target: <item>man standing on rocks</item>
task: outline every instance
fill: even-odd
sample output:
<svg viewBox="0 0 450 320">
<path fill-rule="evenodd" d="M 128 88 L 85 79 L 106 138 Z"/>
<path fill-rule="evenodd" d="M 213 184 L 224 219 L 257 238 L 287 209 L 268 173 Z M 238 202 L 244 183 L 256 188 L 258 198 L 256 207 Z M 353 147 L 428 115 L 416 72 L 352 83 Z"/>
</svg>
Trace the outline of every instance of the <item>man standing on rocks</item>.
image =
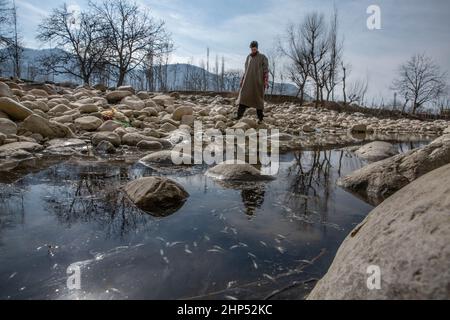
<svg viewBox="0 0 450 320">
<path fill-rule="evenodd" d="M 245 71 L 240 83 L 240 89 L 238 98 L 236 102 L 238 106 L 238 112 L 236 120 L 240 120 L 243 116 L 247 108 L 250 107 L 256 108 L 259 121 L 258 123 L 262 123 L 264 116 L 264 93 L 268 86 L 268 74 L 269 70 L 268 65 L 268 60 L 266 56 L 258 51 L 258 41 L 252 41 L 250 45 L 251 52 L 247 57 L 245 64 Z"/>
</svg>

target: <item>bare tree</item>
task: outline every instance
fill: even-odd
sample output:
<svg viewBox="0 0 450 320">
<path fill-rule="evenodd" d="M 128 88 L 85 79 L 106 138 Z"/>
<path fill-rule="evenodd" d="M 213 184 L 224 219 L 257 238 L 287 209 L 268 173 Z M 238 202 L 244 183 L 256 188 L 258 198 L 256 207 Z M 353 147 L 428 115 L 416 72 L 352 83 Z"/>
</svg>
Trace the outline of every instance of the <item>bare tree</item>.
<svg viewBox="0 0 450 320">
<path fill-rule="evenodd" d="M 46 42 L 56 42 L 56 48 L 61 50 L 54 51 L 51 55 L 45 57 L 41 63 L 57 73 L 63 73 L 72 75 L 82 80 L 84 84 L 89 84 L 93 73 L 101 66 L 104 61 L 104 56 L 107 50 L 101 32 L 100 34 L 101 27 L 98 17 L 89 12 L 70 12 L 66 4 L 58 8 L 54 9 L 50 15 L 43 20 L 39 27 L 37 39 Z"/>
<path fill-rule="evenodd" d="M 325 15 L 315 12 L 307 15 L 301 30 L 306 43 L 306 52 L 310 65 L 310 75 L 315 84 L 315 92 L 316 108 L 320 101 L 323 100 L 323 89 L 325 85 L 321 74 L 326 66 L 327 61 L 326 60 L 329 47 L 329 40 L 327 27 L 324 16 Z"/>
<path fill-rule="evenodd" d="M 409 100 L 412 104 L 411 109 L 412 115 L 424 105 L 440 97 L 443 93 L 446 85 L 445 83 L 446 73 L 441 71 L 440 67 L 430 58 L 423 54 L 416 54 L 408 61 L 400 66 L 398 70 L 398 76 L 393 82 L 391 88 L 397 91 L 405 97 L 405 100 Z"/>
<path fill-rule="evenodd" d="M 365 96 L 367 92 L 368 88 L 368 83 L 367 79 L 359 79 L 350 83 L 348 86 L 346 95 L 348 99 L 348 103 L 351 104 L 356 102 L 361 105 L 364 103 Z"/>
<path fill-rule="evenodd" d="M 294 82 L 299 89 L 296 96 L 300 98 L 300 103 L 302 104 L 304 100 L 305 89 L 309 78 L 310 70 L 310 66 L 311 66 L 309 53 L 307 49 L 307 45 L 303 30 L 305 26 L 304 24 L 300 25 L 289 24 L 286 30 L 286 36 L 283 42 L 279 42 L 279 48 L 283 55 L 287 56 L 290 61 L 289 65 L 286 67 L 290 80 Z"/>
<path fill-rule="evenodd" d="M 117 71 L 117 86 L 123 85 L 127 73 L 138 67 L 150 52 L 157 52 L 167 45 L 167 40 L 171 36 L 166 32 L 164 21 L 156 21 L 145 8 L 139 7 L 135 2 L 131 2 L 127 0 L 120 0 L 112 1 L 104 0 L 99 4 L 90 1 L 89 5 L 95 12 L 102 26 L 102 33 L 108 46 L 107 59 L 109 62 Z"/>
<path fill-rule="evenodd" d="M 8 47 L 8 54 L 12 62 L 13 68 L 13 75 L 17 78 L 21 78 L 21 68 L 23 49 L 21 38 L 18 31 L 17 8 L 14 0 L 13 5 L 11 9 L 12 34 L 10 44 Z"/>
</svg>

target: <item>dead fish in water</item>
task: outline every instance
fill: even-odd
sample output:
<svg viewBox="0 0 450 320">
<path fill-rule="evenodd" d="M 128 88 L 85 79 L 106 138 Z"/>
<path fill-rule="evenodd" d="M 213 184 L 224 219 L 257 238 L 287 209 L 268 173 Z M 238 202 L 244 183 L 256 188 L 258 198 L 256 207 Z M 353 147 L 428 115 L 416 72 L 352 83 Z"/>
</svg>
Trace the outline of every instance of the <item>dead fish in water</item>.
<svg viewBox="0 0 450 320">
<path fill-rule="evenodd" d="M 279 246 L 274 248 L 282 254 L 284 254 L 286 251 L 286 249 L 282 247 Z"/>
<path fill-rule="evenodd" d="M 168 265 L 169 263 L 169 259 L 168 258 L 164 256 L 163 259 Z"/>
<path fill-rule="evenodd" d="M 217 245 L 215 245 L 212 247 L 218 250 L 225 251 L 223 248 Z"/>
<path fill-rule="evenodd" d="M 238 244 L 242 247 L 248 247 L 248 245 L 244 243 L 240 242 Z"/>
<path fill-rule="evenodd" d="M 232 246 L 228 249 L 232 250 L 237 248 L 241 246 L 238 245 L 234 245 Z"/>
<path fill-rule="evenodd" d="M 219 253 L 223 253 L 223 250 L 213 249 L 209 249 L 208 252 Z"/>
<path fill-rule="evenodd" d="M 207 241 L 210 241 L 210 237 L 206 235 L 204 235 L 204 239 Z"/>
<path fill-rule="evenodd" d="M 264 241 L 260 241 L 260 242 L 263 246 L 267 247 L 267 245 Z"/>
<path fill-rule="evenodd" d="M 237 231 L 236 228 L 231 227 L 230 230 L 236 235 L 237 235 Z"/>
<path fill-rule="evenodd" d="M 286 237 L 280 234 L 277 234 L 277 237 L 281 239 L 286 239 Z"/>
<path fill-rule="evenodd" d="M 174 247 L 176 245 L 183 244 L 183 242 L 173 242 L 171 243 L 166 243 L 166 247 Z"/>
<path fill-rule="evenodd" d="M 307 260 L 295 260 L 298 262 L 309 264 L 311 264 L 309 265 L 313 264 L 311 261 Z"/>
<path fill-rule="evenodd" d="M 11 279 L 17 275 L 17 272 L 12 273 L 9 277 L 9 279 Z"/>
<path fill-rule="evenodd" d="M 256 269 L 258 269 L 258 266 L 256 262 L 254 262 L 256 261 L 252 259 L 253 267 Z"/>
<path fill-rule="evenodd" d="M 219 231 L 222 233 L 228 233 L 228 227 L 226 226 L 223 230 Z"/>
<path fill-rule="evenodd" d="M 164 256 L 164 250 L 162 249 L 160 249 L 160 255 L 163 256 Z"/>
<path fill-rule="evenodd" d="M 276 282 L 276 279 L 273 277 L 267 274 L 263 274 L 263 278 L 264 277 L 268 279 L 273 282 Z"/>
<path fill-rule="evenodd" d="M 228 289 L 229 289 L 236 284 L 237 284 L 237 281 L 230 281 L 229 283 L 228 281 L 227 288 Z"/>
<path fill-rule="evenodd" d="M 255 255 L 252 253 L 248 252 L 248 254 L 251 258 L 252 257 L 256 259 L 257 258 L 256 255 Z"/>
<path fill-rule="evenodd" d="M 165 243 L 166 243 L 165 239 L 161 237 L 156 237 L 156 239 L 161 241 Z"/>
<path fill-rule="evenodd" d="M 226 299 L 229 300 L 237 300 L 239 299 L 233 296 L 227 295 L 223 297 Z"/>
<path fill-rule="evenodd" d="M 192 254 L 192 251 L 190 251 L 188 245 L 185 245 L 185 250 L 184 251 L 189 254 Z"/>
<path fill-rule="evenodd" d="M 194 241 L 193 244 L 194 247 L 197 247 L 198 246 L 197 242 Z"/>
</svg>

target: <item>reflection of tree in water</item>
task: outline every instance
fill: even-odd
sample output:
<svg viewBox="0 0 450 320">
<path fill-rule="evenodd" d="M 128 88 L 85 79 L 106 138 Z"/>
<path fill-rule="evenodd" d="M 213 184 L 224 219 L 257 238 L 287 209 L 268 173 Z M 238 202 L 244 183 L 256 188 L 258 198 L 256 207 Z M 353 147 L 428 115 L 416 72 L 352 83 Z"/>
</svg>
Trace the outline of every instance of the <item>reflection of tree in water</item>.
<svg viewBox="0 0 450 320">
<path fill-rule="evenodd" d="M 317 150 L 309 152 L 303 152 L 301 151 L 294 153 L 295 162 L 288 170 L 288 192 L 284 201 L 285 205 L 291 209 L 294 216 L 300 220 L 311 223 L 310 216 L 319 212 L 321 221 L 327 221 L 328 205 L 331 197 L 333 184 L 332 183 L 332 166 L 331 159 L 332 151 L 321 151 Z"/>
<path fill-rule="evenodd" d="M 264 184 L 259 184 L 249 188 L 243 188 L 241 191 L 241 197 L 244 205 L 246 209 L 246 214 L 249 216 L 254 216 L 256 209 L 261 208 L 261 207 L 264 202 L 265 191 L 265 187 Z"/>
<path fill-rule="evenodd" d="M 2 231 L 8 228 L 13 227 L 18 224 L 23 224 L 25 220 L 25 216 L 24 199 L 23 195 L 24 189 L 23 189 L 6 184 L 0 184 L 0 246 L 1 242 Z M 16 201 L 11 201 L 12 198 Z"/>
<path fill-rule="evenodd" d="M 130 173 L 127 167 L 121 167 L 97 166 L 72 167 L 68 168 L 62 172 L 58 169 L 52 170 L 49 174 L 51 181 L 62 181 L 61 185 L 55 187 L 47 202 L 51 206 L 50 210 L 54 212 L 60 222 L 69 225 L 80 222 L 96 222 L 106 232 L 107 236 L 123 236 L 147 224 L 150 220 L 148 216 L 133 205 L 120 190 L 121 186 L 128 181 L 130 177 Z"/>
</svg>

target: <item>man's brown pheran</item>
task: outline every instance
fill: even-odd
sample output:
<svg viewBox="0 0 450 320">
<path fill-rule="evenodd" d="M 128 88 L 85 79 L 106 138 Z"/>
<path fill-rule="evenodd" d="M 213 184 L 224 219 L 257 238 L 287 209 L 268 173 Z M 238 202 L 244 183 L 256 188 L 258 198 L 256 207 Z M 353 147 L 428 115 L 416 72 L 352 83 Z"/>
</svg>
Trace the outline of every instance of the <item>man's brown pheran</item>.
<svg viewBox="0 0 450 320">
<path fill-rule="evenodd" d="M 259 110 L 263 110 L 264 106 L 265 76 L 268 72 L 268 58 L 263 54 L 258 52 L 254 55 L 250 54 L 247 57 L 245 64 L 245 72 L 243 77 L 243 81 L 236 104 L 255 108 Z"/>
</svg>

